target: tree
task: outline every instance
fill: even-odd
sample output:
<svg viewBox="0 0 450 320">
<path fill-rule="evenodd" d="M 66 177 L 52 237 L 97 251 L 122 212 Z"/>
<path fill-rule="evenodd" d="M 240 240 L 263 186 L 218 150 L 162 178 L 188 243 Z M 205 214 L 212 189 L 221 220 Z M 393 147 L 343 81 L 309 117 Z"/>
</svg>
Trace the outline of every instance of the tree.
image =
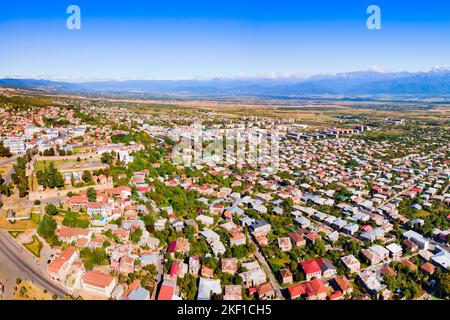
<svg viewBox="0 0 450 320">
<path fill-rule="evenodd" d="M 27 159 L 26 157 L 21 157 L 17 159 L 17 163 L 14 167 L 14 171 L 15 171 L 11 176 L 11 178 L 13 182 L 17 187 L 19 191 L 19 197 L 23 198 L 24 197 L 28 194 L 29 187 L 28 180 L 26 173 L 26 169 Z"/>
<path fill-rule="evenodd" d="M 46 156 L 54 156 L 55 154 L 55 150 L 52 148 L 44 150 L 43 155 Z"/>
<path fill-rule="evenodd" d="M 54 187 L 60 188 L 64 186 L 64 178 L 60 172 L 55 167 L 53 162 L 50 162 L 50 163 L 48 168 L 44 168 L 44 170 L 40 170 L 36 172 L 36 176 L 38 183 L 44 187 L 45 188 L 56 188 Z"/>
<path fill-rule="evenodd" d="M 96 201 L 97 195 L 96 190 L 94 188 L 90 187 L 91 188 L 88 188 L 87 192 L 87 196 L 89 200 L 89 201 L 94 202 Z"/>
<path fill-rule="evenodd" d="M 298 269 L 298 263 L 294 260 L 293 259 L 290 263 L 290 270 L 295 273 Z"/>
<path fill-rule="evenodd" d="M 131 232 L 131 233 L 130 237 L 133 243 L 137 244 L 139 242 L 143 232 L 142 231 L 139 227 L 137 230 Z"/>
<path fill-rule="evenodd" d="M 56 206 L 52 204 L 48 204 L 45 206 L 45 210 L 46 214 L 53 216 L 58 214 L 58 210 Z"/>
<path fill-rule="evenodd" d="M 38 234 L 47 240 L 48 240 L 52 239 L 55 235 L 55 231 L 57 227 L 56 223 L 52 217 L 46 214 L 40 222 L 38 227 L 37 230 Z"/>
<path fill-rule="evenodd" d="M 354 255 L 355 256 L 357 256 L 359 251 L 361 248 L 361 247 L 360 243 L 354 240 L 350 240 L 345 243 L 344 243 L 343 247 L 345 251 L 350 253 Z"/>
<path fill-rule="evenodd" d="M 83 248 L 80 252 L 80 257 L 84 263 L 86 269 L 91 270 L 92 270 L 95 265 L 106 265 L 110 263 L 109 258 L 107 254 L 106 253 L 105 248 L 101 247 L 102 248 L 97 248 L 92 250 L 88 248 Z"/>
<path fill-rule="evenodd" d="M 247 246 L 243 245 L 238 245 L 240 246 L 233 246 L 232 249 L 232 256 L 237 258 L 240 259 L 244 258 L 249 254 L 249 250 L 248 250 Z"/>
<path fill-rule="evenodd" d="M 111 153 L 107 152 L 103 152 L 105 153 L 102 153 L 101 158 L 101 162 L 104 163 L 111 165 L 113 161 L 114 157 Z"/>
<path fill-rule="evenodd" d="M 189 225 L 188 225 L 183 229 L 185 230 L 183 230 L 186 237 L 186 238 L 190 240 L 193 239 L 193 238 L 195 234 L 195 230 L 193 226 Z"/>
<path fill-rule="evenodd" d="M 13 192 L 12 192 L 10 187 L 7 185 L 0 185 L 0 193 L 8 197 L 12 195 Z"/>
<path fill-rule="evenodd" d="M 437 284 L 436 288 L 439 293 L 440 293 L 441 297 L 446 298 L 448 299 L 450 296 L 450 273 L 446 272 L 440 272 L 437 280 Z"/>
<path fill-rule="evenodd" d="M 0 157 L 11 157 L 12 155 L 9 148 L 5 147 L 2 140 L 1 142 L 0 140 Z"/>
<path fill-rule="evenodd" d="M 186 299 L 189 300 L 195 300 L 195 299 L 197 292 L 197 278 L 194 276 L 190 274 L 186 274 L 183 278 L 179 280 L 179 283 L 180 291 L 184 293 Z"/>
<path fill-rule="evenodd" d="M 71 179 L 70 177 L 71 185 L 71 186 L 75 186 L 75 181 L 73 173 L 71 173 Z"/>
<path fill-rule="evenodd" d="M 89 183 L 92 182 L 92 175 L 90 171 L 86 170 L 84 171 L 83 171 L 82 175 L 82 179 L 85 183 Z"/>
<path fill-rule="evenodd" d="M 326 250 L 324 242 L 321 240 L 320 240 L 316 242 L 314 246 L 314 251 L 317 256 L 323 256 L 325 254 Z"/>
</svg>

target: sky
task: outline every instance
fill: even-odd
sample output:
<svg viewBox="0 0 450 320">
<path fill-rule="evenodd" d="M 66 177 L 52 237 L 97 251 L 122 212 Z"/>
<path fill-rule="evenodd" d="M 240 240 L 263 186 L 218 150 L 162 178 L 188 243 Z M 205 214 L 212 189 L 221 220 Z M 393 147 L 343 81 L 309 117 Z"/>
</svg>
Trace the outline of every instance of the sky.
<svg viewBox="0 0 450 320">
<path fill-rule="evenodd" d="M 109 0 L 70 0 L 8 1 L 0 0 L 0 77 L 28 77 L 70 81 L 144 79 L 181 79 L 223 77 L 283 77 L 338 73 L 361 70 L 406 71 L 428 70 L 437 66 L 450 66 L 450 0 L 343 0 L 339 1 L 265 0 L 158 0 Z M 381 10 L 381 30 L 369 30 L 366 25 L 368 5 L 377 4 Z M 81 30 L 71 30 L 66 27 L 67 14 L 66 10 L 69 5 L 78 5 L 81 10 Z"/>
</svg>

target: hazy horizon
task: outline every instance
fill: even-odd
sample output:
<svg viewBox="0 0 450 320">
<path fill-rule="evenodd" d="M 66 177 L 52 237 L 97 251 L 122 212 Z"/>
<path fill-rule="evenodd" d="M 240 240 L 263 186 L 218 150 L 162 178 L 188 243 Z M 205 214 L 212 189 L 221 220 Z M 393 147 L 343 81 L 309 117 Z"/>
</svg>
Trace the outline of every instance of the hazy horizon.
<svg viewBox="0 0 450 320">
<path fill-rule="evenodd" d="M 188 3 L 176 0 L 165 2 L 130 0 L 125 3 L 81 0 L 73 3 L 56 3 L 46 0 L 36 3 L 21 0 L 0 4 L 0 77 L 37 78 L 72 82 L 106 80 L 179 80 L 188 79 L 281 77 L 332 74 L 375 68 L 395 72 L 405 71 L 416 72 L 450 64 L 450 42 L 444 41 L 450 32 L 450 21 L 447 15 L 450 10 L 450 3 L 436 0 L 436 7 L 422 1 L 362 1 L 350 0 L 343 3 L 321 0 L 314 3 L 302 3 L 290 0 L 275 1 L 196 1 Z M 69 4 L 77 4 L 81 10 L 81 30 L 69 30 L 66 26 L 67 15 L 66 10 Z M 381 10 L 381 30 L 369 30 L 366 26 L 367 6 L 377 4 Z"/>
</svg>

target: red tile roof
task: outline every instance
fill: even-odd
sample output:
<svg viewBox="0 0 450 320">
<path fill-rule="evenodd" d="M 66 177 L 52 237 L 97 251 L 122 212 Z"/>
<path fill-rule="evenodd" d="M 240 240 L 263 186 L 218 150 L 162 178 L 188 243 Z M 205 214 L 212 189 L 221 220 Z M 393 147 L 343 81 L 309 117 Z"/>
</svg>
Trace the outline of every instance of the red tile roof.
<svg viewBox="0 0 450 320">
<path fill-rule="evenodd" d="M 179 265 L 180 267 L 179 263 L 174 263 L 171 265 L 170 274 L 171 277 L 178 274 L 179 270 Z"/>
<path fill-rule="evenodd" d="M 329 300 L 336 300 L 342 298 L 343 296 L 342 292 L 338 290 L 339 291 L 336 291 L 329 295 Z"/>
<path fill-rule="evenodd" d="M 50 272 L 57 273 L 64 264 L 76 253 L 76 249 L 72 246 L 69 246 L 58 256 L 53 259 L 48 266 L 47 269 Z"/>
<path fill-rule="evenodd" d="M 83 282 L 90 285 L 101 288 L 105 288 L 105 287 L 109 286 L 114 279 L 111 275 L 99 272 L 92 271 L 88 271 L 82 278 Z"/>
<path fill-rule="evenodd" d="M 172 298 L 174 291 L 174 287 L 173 283 L 165 281 L 164 281 L 160 289 L 160 291 L 157 300 L 172 300 Z"/>
<path fill-rule="evenodd" d="M 321 273 L 321 269 L 319 259 L 314 259 L 316 260 L 312 260 L 302 261 L 301 264 L 303 271 L 304 269 L 305 274 Z"/>
</svg>

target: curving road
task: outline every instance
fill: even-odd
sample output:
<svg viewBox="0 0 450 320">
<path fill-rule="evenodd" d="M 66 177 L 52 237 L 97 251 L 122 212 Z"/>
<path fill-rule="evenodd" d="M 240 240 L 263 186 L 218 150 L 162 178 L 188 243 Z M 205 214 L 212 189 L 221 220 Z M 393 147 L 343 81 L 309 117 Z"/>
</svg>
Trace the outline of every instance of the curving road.
<svg viewBox="0 0 450 320">
<path fill-rule="evenodd" d="M 17 159 L 20 156 L 16 155 L 6 159 L 0 161 L 0 167 L 10 164 L 15 164 Z M 4 182 L 2 183 L 7 184 L 10 182 L 12 173 L 15 171 L 14 170 L 12 167 L 7 173 L 4 173 L 2 177 L 4 181 Z"/>
<path fill-rule="evenodd" d="M 18 154 L 12 156 L 12 157 L 1 160 L 0 161 L 0 166 L 7 165 L 5 164 L 15 163 L 18 157 L 19 159 L 20 155 L 16 155 Z"/>
<path fill-rule="evenodd" d="M 12 239 L 10 237 L 4 230 L 0 230 L 0 261 L 8 261 L 6 263 L 13 265 L 18 274 L 24 275 L 24 278 L 33 282 L 50 292 L 55 294 L 60 298 L 64 298 L 68 292 L 58 284 L 49 278 L 40 270 L 38 265 L 30 260 L 28 252 L 23 251 L 24 249 Z"/>
</svg>

